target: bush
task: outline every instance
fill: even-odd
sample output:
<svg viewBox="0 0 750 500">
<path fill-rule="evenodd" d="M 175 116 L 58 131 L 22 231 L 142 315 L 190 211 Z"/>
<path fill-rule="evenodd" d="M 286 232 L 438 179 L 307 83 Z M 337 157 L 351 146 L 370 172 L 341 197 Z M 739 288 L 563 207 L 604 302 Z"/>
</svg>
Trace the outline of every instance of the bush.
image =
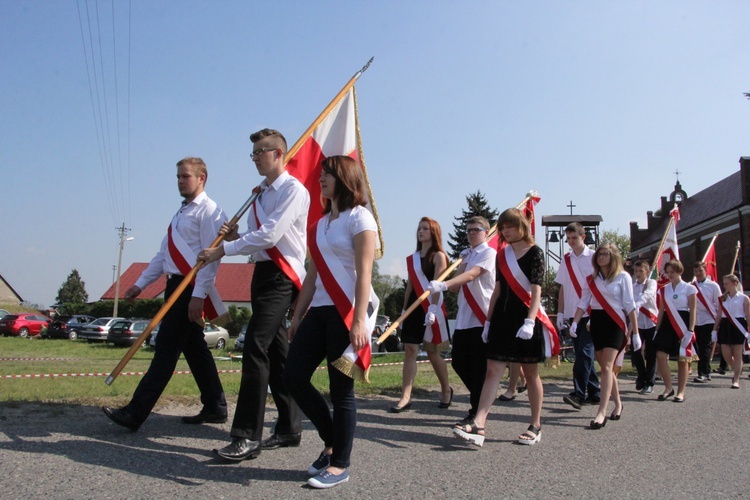
<svg viewBox="0 0 750 500">
<path fill-rule="evenodd" d="M 230 336 L 234 337 L 238 336 L 241 330 L 248 322 L 253 312 L 248 308 L 244 307 L 238 308 L 237 306 L 231 305 L 228 309 L 228 313 L 231 319 L 226 325 L 228 331 Z"/>
</svg>

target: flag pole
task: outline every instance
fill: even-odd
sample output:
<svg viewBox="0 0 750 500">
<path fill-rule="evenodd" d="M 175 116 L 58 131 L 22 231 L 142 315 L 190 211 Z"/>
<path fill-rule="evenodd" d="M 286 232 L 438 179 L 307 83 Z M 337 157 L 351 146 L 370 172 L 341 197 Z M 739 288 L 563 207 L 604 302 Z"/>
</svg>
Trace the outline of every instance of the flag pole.
<svg viewBox="0 0 750 500">
<path fill-rule="evenodd" d="M 197 273 L 205 264 L 204 260 L 199 260 L 173 292 L 170 297 L 163 305 L 138 338 L 105 380 L 105 385 L 111 385 L 144 342 L 191 282 Z M 352 77 L 302 135 L 287 152 L 284 158 L 285 165 L 289 162 L 318 126 L 346 94 L 356 82 L 359 77 L 366 71 L 374 59 L 373 57 L 358 71 Z M 253 190 L 252 195 L 245 202 L 231 220 L 226 223 L 230 226 L 236 225 L 259 195 L 259 191 Z M 208 248 L 216 248 L 224 239 L 224 235 L 220 233 Z"/>
<path fill-rule="evenodd" d="M 702 260 L 703 261 L 705 262 L 712 247 L 713 246 L 716 239 L 717 238 L 719 233 L 717 231 L 713 237 L 709 245 L 708 246 L 706 251 Z"/>
<path fill-rule="evenodd" d="M 377 345 L 382 344 L 392 333 L 396 329 L 400 326 L 407 316 L 417 308 L 431 293 L 426 290 L 385 330 L 376 341 Z M 462 258 L 458 258 L 442 273 L 438 277 L 435 281 L 443 281 L 460 265 L 463 260 Z M 516 207 L 519 211 L 523 208 L 527 202 L 538 195 L 537 191 L 531 190 L 521 202 Z M 498 229 L 496 223 L 490 230 L 487 236 L 488 241 L 494 236 Z"/>
<path fill-rule="evenodd" d="M 733 259 L 731 270 L 732 273 L 734 273 L 738 259 L 741 245 L 740 241 L 738 239 L 736 246 L 735 253 Z"/>
</svg>

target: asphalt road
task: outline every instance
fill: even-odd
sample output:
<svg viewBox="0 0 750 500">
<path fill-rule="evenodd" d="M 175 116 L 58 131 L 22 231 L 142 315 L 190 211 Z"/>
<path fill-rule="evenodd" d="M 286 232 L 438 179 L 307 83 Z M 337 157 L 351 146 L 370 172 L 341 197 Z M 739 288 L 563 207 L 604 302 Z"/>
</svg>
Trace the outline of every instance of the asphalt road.
<svg viewBox="0 0 750 500">
<path fill-rule="evenodd" d="M 311 496 L 345 498 L 535 498 L 550 497 L 611 498 L 750 498 L 749 380 L 745 377 L 740 390 L 730 390 L 730 376 L 718 376 L 705 385 L 689 384 L 684 404 L 656 401 L 656 396 L 640 396 L 634 391 L 633 378 L 622 380 L 624 407 L 622 420 L 608 423 L 601 431 L 586 428 L 596 409 L 591 406 L 577 412 L 562 402 L 562 396 L 571 390 L 571 384 L 546 383 L 542 441 L 533 448 L 514 444 L 513 439 L 528 426 L 528 402 L 525 394 L 510 403 L 496 403 L 487 425 L 488 439 L 480 449 L 453 438 L 449 425 L 465 416 L 468 395 L 458 387 L 452 408 L 437 409 L 438 391 L 423 391 L 414 399 L 413 411 L 396 415 L 385 413 L 394 400 L 377 397 L 359 399 L 359 420 L 348 483 L 324 492 L 307 488 L 305 470 L 321 451 L 323 445 L 307 420 L 301 447 L 263 452 L 259 459 L 228 465 L 213 458 L 211 450 L 227 443 L 230 423 L 196 426 L 182 424 L 178 416 L 197 413 L 199 406 L 169 406 L 159 408 L 136 434 L 111 424 L 98 407 L 55 404 L 0 404 L 0 498 L 286 498 Z M 275 409 L 267 410 L 267 421 L 275 420 Z"/>
</svg>

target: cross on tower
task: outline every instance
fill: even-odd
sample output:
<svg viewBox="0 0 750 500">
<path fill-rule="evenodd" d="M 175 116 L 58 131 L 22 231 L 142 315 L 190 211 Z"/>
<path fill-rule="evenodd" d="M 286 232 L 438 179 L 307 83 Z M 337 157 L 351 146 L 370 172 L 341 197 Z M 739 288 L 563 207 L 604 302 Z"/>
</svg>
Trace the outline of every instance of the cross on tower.
<svg viewBox="0 0 750 500">
<path fill-rule="evenodd" d="M 679 183 L 679 174 L 682 172 L 678 172 L 680 171 L 676 169 L 673 173 L 676 175 L 676 182 Z"/>
<path fill-rule="evenodd" d="M 570 208 L 570 214 L 572 217 L 573 213 L 573 208 L 577 206 L 572 203 L 572 199 L 569 204 L 566 206 Z"/>
</svg>

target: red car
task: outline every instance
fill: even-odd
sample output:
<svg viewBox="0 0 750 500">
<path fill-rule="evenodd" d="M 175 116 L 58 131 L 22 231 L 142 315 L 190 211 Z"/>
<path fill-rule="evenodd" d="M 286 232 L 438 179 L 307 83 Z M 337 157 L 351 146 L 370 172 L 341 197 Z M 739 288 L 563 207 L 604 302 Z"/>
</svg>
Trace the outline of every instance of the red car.
<svg viewBox="0 0 750 500">
<path fill-rule="evenodd" d="M 9 314 L 0 319 L 0 334 L 5 336 L 10 335 L 24 337 L 38 335 L 41 331 L 43 327 L 47 327 L 51 321 L 49 317 L 39 314 L 24 313 L 20 314 Z"/>
</svg>

